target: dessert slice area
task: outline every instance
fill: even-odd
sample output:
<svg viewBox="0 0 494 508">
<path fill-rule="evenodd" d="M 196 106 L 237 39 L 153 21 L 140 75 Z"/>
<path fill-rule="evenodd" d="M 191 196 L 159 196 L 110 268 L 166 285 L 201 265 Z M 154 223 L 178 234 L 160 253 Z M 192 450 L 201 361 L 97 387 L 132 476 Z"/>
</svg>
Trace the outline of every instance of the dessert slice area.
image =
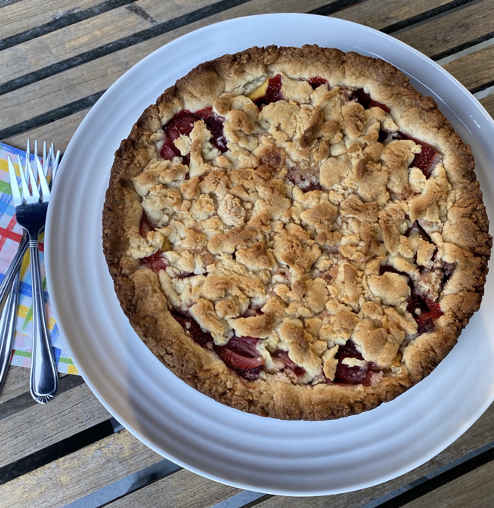
<svg viewBox="0 0 494 508">
<path fill-rule="evenodd" d="M 231 369 L 246 380 L 273 378 L 287 383 L 373 385 L 383 377 L 403 374 L 403 350 L 421 334 L 434 331 L 443 314 L 441 296 L 454 277 L 456 263 L 451 253 L 460 248 L 444 242 L 441 234 L 448 219 L 451 190 L 441 156 L 428 140 L 420 140 L 400 129 L 386 104 L 375 101 L 365 89 L 337 85 L 320 76 L 294 80 L 279 71 L 217 98 L 210 107 L 197 111 L 181 110 L 162 120 L 162 128 L 153 135 L 158 154 L 133 181 L 143 209 L 140 227 L 130 228 L 128 255 L 156 273 L 170 310 L 190 338 L 219 357 Z"/>
</svg>

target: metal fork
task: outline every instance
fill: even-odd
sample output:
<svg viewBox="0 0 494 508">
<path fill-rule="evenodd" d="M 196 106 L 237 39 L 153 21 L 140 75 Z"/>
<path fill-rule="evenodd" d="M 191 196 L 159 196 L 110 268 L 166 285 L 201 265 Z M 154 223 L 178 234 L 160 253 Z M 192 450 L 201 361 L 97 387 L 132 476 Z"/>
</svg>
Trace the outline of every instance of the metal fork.
<svg viewBox="0 0 494 508">
<path fill-rule="evenodd" d="M 31 394 L 36 401 L 44 404 L 53 398 L 58 389 L 58 378 L 55 360 L 46 321 L 41 283 L 38 236 L 43 229 L 45 224 L 50 191 L 43 169 L 36 154 L 34 160 L 37 175 L 39 179 L 39 188 L 28 156 L 26 160 L 26 168 L 31 188 L 29 188 L 19 157 L 19 162 L 22 185 L 22 199 L 21 197 L 13 164 L 10 156 L 8 161 L 10 180 L 17 221 L 27 233 L 31 256 L 31 266 L 33 293 L 33 340 L 32 363 L 30 381 L 30 388 Z"/>
<path fill-rule="evenodd" d="M 25 231 L 20 243 L 17 251 L 5 275 L 0 284 L 0 302 L 3 301 L 13 281 L 16 274 L 20 268 L 22 260 L 28 246 L 28 237 Z M 55 153 L 53 142 L 47 152 L 46 143 L 43 143 L 43 173 L 47 178 L 50 164 L 51 166 L 50 188 L 52 186 L 58 167 L 60 155 L 60 150 Z M 30 142 L 28 139 L 26 153 L 26 159 L 30 159 Z M 34 154 L 38 154 L 37 146 L 37 142 L 35 142 Z"/>
<path fill-rule="evenodd" d="M 28 245 L 28 237 L 25 231 L 16 253 L 0 285 L 0 302 L 4 302 L 4 305 L 0 312 L 0 392 L 2 388 L 8 373 L 11 355 L 15 339 L 15 327 L 17 314 L 20 272 L 21 264 Z M 52 143 L 47 153 L 46 141 L 43 145 L 43 173 L 48 178 L 51 172 L 50 183 L 49 181 L 50 189 L 53 184 L 58 167 L 60 155 L 60 151 L 55 152 L 54 144 Z M 28 139 L 26 153 L 26 159 L 31 159 L 30 142 Z M 34 154 L 38 154 L 37 140 L 34 143 Z"/>
</svg>

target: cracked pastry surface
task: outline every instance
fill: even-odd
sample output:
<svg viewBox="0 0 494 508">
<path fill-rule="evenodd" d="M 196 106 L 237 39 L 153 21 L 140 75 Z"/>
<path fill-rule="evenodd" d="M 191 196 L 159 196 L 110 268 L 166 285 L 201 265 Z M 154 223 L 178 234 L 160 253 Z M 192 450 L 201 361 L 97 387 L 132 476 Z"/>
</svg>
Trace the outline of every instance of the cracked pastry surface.
<svg viewBox="0 0 494 508">
<path fill-rule="evenodd" d="M 119 300 L 135 331 L 159 359 L 186 382 L 222 403 L 256 414 L 286 419 L 329 419 L 355 414 L 391 400 L 430 373 L 454 346 L 463 328 L 480 305 L 492 242 L 469 147 L 463 143 L 431 99 L 417 93 L 402 73 L 383 61 L 315 46 L 296 48 L 255 48 L 201 65 L 176 83 L 145 111 L 116 154 L 103 214 L 103 247 Z"/>
</svg>

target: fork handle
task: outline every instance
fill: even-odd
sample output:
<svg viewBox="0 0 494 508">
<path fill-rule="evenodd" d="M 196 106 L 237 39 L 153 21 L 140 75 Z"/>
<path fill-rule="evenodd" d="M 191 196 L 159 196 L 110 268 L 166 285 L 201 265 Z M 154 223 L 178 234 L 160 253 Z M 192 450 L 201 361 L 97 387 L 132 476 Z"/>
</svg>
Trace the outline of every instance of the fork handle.
<svg viewBox="0 0 494 508">
<path fill-rule="evenodd" d="M 0 315 L 0 391 L 1 391 L 9 369 L 11 353 L 14 345 L 15 333 L 15 329 L 18 301 L 18 295 L 20 276 L 20 268 L 14 276 L 14 280 Z"/>
<path fill-rule="evenodd" d="M 37 236 L 35 239 L 30 238 L 29 243 L 31 258 L 33 295 L 33 340 L 32 361 L 30 381 L 30 389 L 32 397 L 38 402 L 42 404 L 49 402 L 54 396 L 58 389 L 58 378 L 55 357 L 53 351 L 46 321 L 41 281 L 39 255 L 38 241 Z"/>
<path fill-rule="evenodd" d="M 28 246 L 28 234 L 24 231 L 22 239 L 18 247 L 18 249 L 5 275 L 0 284 L 0 302 L 2 302 L 7 294 L 8 291 L 11 286 L 13 281 L 16 274 L 20 269 L 21 263 Z"/>
</svg>

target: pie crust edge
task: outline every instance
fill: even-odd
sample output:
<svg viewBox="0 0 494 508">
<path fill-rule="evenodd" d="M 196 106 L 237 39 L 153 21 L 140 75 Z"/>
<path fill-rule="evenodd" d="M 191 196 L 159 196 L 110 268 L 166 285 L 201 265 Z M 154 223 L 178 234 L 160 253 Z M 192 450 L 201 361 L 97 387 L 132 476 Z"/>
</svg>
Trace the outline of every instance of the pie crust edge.
<svg viewBox="0 0 494 508">
<path fill-rule="evenodd" d="M 432 99 L 417 92 L 402 73 L 384 61 L 316 46 L 297 48 L 272 47 L 254 48 L 199 65 L 160 96 L 155 104 L 146 109 L 116 153 L 103 212 L 103 249 L 119 301 L 133 328 L 156 357 L 185 382 L 219 402 L 244 411 L 274 418 L 315 420 L 332 419 L 359 413 L 393 399 L 428 375 L 451 350 L 472 315 L 479 307 L 483 294 L 492 239 L 488 233 L 489 225 L 469 146 L 460 139 Z M 188 337 L 169 311 L 156 274 L 148 269 L 139 269 L 138 261 L 126 256 L 128 241 L 125 235 L 130 226 L 139 226 L 142 213 L 140 199 L 130 183 L 130 179 L 140 174 L 149 161 L 157 156 L 156 146 L 150 137 L 179 111 L 185 109 L 195 111 L 210 106 L 221 93 L 233 90 L 237 85 L 265 73 L 268 66 L 270 73 L 278 71 L 295 78 L 323 77 L 331 83 L 366 89 L 375 100 L 389 107 L 396 123 L 403 133 L 434 144 L 443 154 L 449 182 L 458 198 L 449 210 L 447 223 L 448 241 L 461 248 L 451 250 L 449 262 L 456 263 L 455 283 L 440 300 L 443 315 L 436 322 L 436 330 L 422 334 L 405 348 L 403 374 L 398 377 L 383 377 L 376 386 L 354 385 L 296 385 L 270 380 L 247 381 L 231 371 L 215 354 L 203 348 Z"/>
</svg>

